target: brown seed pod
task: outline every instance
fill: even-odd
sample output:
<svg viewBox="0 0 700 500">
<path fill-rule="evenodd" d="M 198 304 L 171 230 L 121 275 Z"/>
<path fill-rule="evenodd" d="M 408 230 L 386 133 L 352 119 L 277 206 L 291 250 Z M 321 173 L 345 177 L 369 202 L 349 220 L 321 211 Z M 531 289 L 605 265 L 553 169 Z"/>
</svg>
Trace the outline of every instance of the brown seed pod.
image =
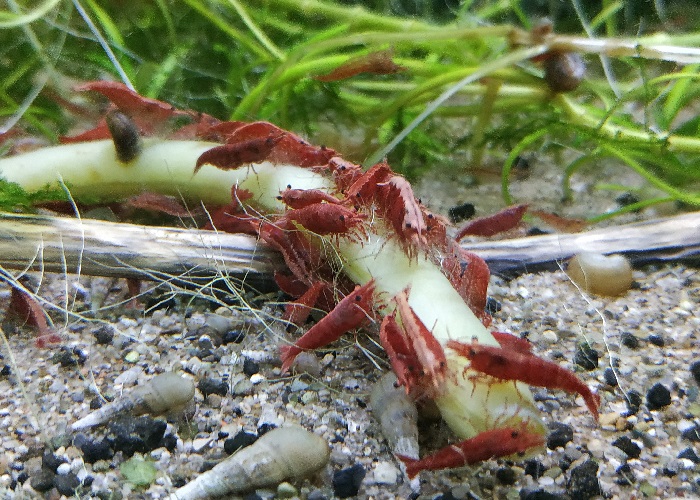
<svg viewBox="0 0 700 500">
<path fill-rule="evenodd" d="M 550 89 L 555 92 L 567 92 L 576 89 L 583 79 L 585 75 L 585 64 L 581 55 L 575 52 L 551 52 L 546 58 L 544 62 L 545 80 Z"/>
<path fill-rule="evenodd" d="M 131 161 L 137 157 L 142 150 L 141 138 L 138 127 L 129 116 L 118 110 L 113 110 L 106 114 L 105 119 L 115 147 L 117 158 L 122 162 L 126 163 Z"/>
<path fill-rule="evenodd" d="M 568 264 L 567 273 L 574 282 L 587 292 L 599 295 L 618 296 L 629 290 L 633 280 L 631 264 L 624 256 L 617 254 L 607 256 L 592 252 L 582 252 L 572 258 Z"/>
<path fill-rule="evenodd" d="M 299 478 L 313 473 L 326 466 L 330 457 L 330 448 L 323 438 L 298 426 L 288 426 L 275 429 L 265 434 L 251 445 L 242 449 L 224 460 L 208 471 L 201 474 L 171 495 L 169 500 L 202 500 L 276 485 L 284 481 Z"/>
</svg>

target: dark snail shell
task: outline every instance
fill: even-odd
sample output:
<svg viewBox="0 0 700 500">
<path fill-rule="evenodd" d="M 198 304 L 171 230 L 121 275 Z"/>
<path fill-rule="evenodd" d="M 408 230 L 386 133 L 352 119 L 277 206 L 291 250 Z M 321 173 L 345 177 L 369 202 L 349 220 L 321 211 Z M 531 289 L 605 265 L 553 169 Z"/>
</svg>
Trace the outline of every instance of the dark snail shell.
<svg viewBox="0 0 700 500">
<path fill-rule="evenodd" d="M 137 126 L 129 116 L 118 110 L 113 110 L 106 115 L 106 120 L 115 148 L 117 157 L 120 161 L 125 163 L 129 162 L 137 157 L 141 150 L 141 137 Z"/>
<path fill-rule="evenodd" d="M 550 89 L 555 92 L 567 92 L 576 89 L 583 79 L 585 75 L 585 64 L 581 55 L 574 52 L 553 52 L 544 60 L 545 80 Z"/>
</svg>

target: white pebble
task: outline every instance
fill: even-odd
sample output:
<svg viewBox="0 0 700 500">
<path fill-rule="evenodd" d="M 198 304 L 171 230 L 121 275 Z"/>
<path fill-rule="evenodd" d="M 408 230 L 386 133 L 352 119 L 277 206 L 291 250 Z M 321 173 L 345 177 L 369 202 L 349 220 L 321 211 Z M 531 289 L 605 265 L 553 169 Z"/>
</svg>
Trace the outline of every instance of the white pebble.
<svg viewBox="0 0 700 500">
<path fill-rule="evenodd" d="M 265 380 L 265 376 L 259 373 L 255 373 L 257 374 L 253 374 L 250 378 L 250 382 L 255 385 L 260 383 L 264 381 Z"/>
<path fill-rule="evenodd" d="M 57 467 L 57 474 L 60 475 L 66 475 L 71 471 L 71 467 L 69 463 L 63 463 Z"/>
<path fill-rule="evenodd" d="M 388 462 L 379 462 L 375 465 L 374 472 L 374 479 L 375 483 L 379 484 L 383 484 L 392 485 L 396 483 L 398 478 L 399 471 L 394 465 Z"/>
</svg>

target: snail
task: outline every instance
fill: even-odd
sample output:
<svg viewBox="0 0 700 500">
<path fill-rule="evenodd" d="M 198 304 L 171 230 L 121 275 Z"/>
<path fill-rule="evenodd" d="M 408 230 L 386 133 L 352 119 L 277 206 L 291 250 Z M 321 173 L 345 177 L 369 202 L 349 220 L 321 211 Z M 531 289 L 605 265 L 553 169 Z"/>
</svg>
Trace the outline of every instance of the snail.
<svg viewBox="0 0 700 500">
<path fill-rule="evenodd" d="M 312 474 L 326 466 L 330 457 L 330 448 L 323 438 L 298 426 L 286 426 L 269 431 L 249 446 L 244 448 L 223 460 L 210 470 L 201 474 L 189 483 L 175 491 L 169 498 L 173 500 L 195 500 L 212 498 L 276 485 L 282 482 Z"/>
<path fill-rule="evenodd" d="M 585 64 L 581 55 L 575 52 L 557 52 L 548 53 L 544 63 L 544 68 L 545 72 L 544 79 L 550 89 L 555 92 L 568 92 L 576 89 L 583 79 L 585 74 Z"/>
<path fill-rule="evenodd" d="M 146 384 L 135 389 L 117 400 L 106 405 L 74 423 L 71 428 L 75 431 L 88 428 L 103 424 L 120 414 L 129 413 L 136 415 L 147 413 L 156 415 L 181 410 L 194 398 L 195 386 L 193 381 L 171 372 L 166 372 L 155 377 Z"/>
<path fill-rule="evenodd" d="M 127 163 L 133 160 L 138 156 L 142 149 L 141 138 L 138 127 L 129 116 L 118 110 L 114 110 L 107 113 L 105 119 L 115 147 L 116 155 L 120 162 Z"/>
<path fill-rule="evenodd" d="M 616 296 L 623 294 L 629 289 L 633 281 L 632 268 L 630 263 L 624 256 L 617 254 L 607 256 L 592 252 L 582 252 L 571 258 L 568 264 L 567 273 L 574 283 L 586 291 L 597 295 Z"/>
</svg>

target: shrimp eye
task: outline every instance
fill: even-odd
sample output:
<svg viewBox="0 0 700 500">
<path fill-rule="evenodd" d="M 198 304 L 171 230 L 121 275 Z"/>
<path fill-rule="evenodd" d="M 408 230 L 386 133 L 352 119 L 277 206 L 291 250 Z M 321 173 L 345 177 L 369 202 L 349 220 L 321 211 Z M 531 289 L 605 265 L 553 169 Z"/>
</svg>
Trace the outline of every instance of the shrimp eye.
<svg viewBox="0 0 700 500">
<path fill-rule="evenodd" d="M 359 302 L 363 299 L 362 298 L 360 295 L 357 295 L 355 298 L 356 301 Z"/>
<path fill-rule="evenodd" d="M 514 431 L 511 433 L 511 437 L 514 439 L 518 438 L 519 436 L 519 431 Z"/>
</svg>

